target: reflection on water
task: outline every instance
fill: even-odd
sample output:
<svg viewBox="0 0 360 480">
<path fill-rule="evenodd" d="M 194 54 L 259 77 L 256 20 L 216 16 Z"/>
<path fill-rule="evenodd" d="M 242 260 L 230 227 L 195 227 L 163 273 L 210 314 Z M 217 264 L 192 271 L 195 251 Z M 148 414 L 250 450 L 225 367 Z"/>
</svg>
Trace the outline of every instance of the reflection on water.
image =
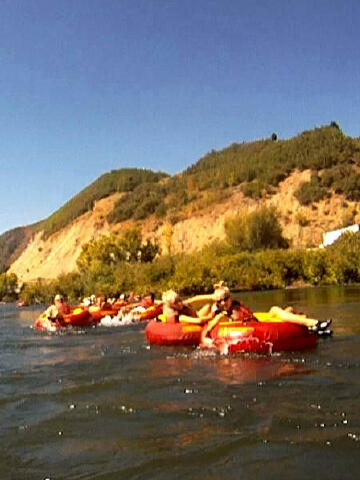
<svg viewBox="0 0 360 480">
<path fill-rule="evenodd" d="M 274 358 L 261 357 L 259 358 L 248 358 L 236 358 L 222 359 L 215 364 L 214 373 L 218 379 L 222 382 L 230 384 L 239 384 L 251 382 L 260 382 L 284 376 L 307 375 L 311 374 L 313 371 L 301 365 Z"/>
<path fill-rule="evenodd" d="M 194 372 L 198 369 L 203 379 L 216 379 L 224 383 L 236 385 L 251 382 L 258 382 L 284 376 L 307 375 L 314 373 L 314 370 L 300 363 L 295 363 L 288 359 L 283 359 L 278 356 L 272 356 L 240 355 L 232 357 L 221 357 L 215 353 L 201 350 L 197 350 L 195 354 L 191 354 L 187 356 L 168 356 L 165 358 L 157 358 L 149 361 L 149 376 L 155 380 L 165 377 L 182 377 L 187 374 L 191 368 Z"/>
<path fill-rule="evenodd" d="M 10 305 L 0 306 L 0 409 L 1 431 L 0 466 L 1 478 L 52 479 L 175 479 L 302 478 L 315 475 L 318 479 L 352 478 L 359 467 L 360 417 L 358 406 L 360 391 L 360 323 L 358 319 L 360 287 L 353 286 L 344 288 L 323 288 L 244 293 L 239 296 L 255 310 L 265 310 L 274 304 L 282 306 L 291 305 L 321 319 L 333 317 L 334 338 L 320 340 L 317 349 L 309 352 L 279 354 L 272 356 L 241 355 L 226 357 L 192 348 L 147 347 L 142 327 L 79 330 L 56 334 L 34 331 L 31 327 L 39 311 L 35 309 L 18 309 Z"/>
</svg>

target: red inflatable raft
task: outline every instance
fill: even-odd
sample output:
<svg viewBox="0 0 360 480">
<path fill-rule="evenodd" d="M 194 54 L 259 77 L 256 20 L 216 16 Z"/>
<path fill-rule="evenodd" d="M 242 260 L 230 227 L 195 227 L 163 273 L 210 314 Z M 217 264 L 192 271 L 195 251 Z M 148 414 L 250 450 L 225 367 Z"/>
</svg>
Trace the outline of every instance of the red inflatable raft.
<svg viewBox="0 0 360 480">
<path fill-rule="evenodd" d="M 308 350 L 315 347 L 317 343 L 317 336 L 309 332 L 307 327 L 289 322 L 249 322 L 245 324 L 241 322 L 220 322 L 211 333 L 211 337 L 217 346 L 226 345 L 229 353 L 242 352 L 269 353 L 283 351 Z"/>
<path fill-rule="evenodd" d="M 29 303 L 27 301 L 23 300 L 21 302 L 20 300 L 17 304 L 17 307 L 25 307 L 29 306 Z"/>
<path fill-rule="evenodd" d="M 93 319 L 90 313 L 86 310 L 75 309 L 72 313 L 64 315 L 62 319 L 58 321 L 53 322 L 48 319 L 45 313 L 42 313 L 37 319 L 34 325 L 35 328 L 41 330 L 55 331 L 61 328 L 74 327 L 89 327 L 95 325 L 99 321 Z"/>
<path fill-rule="evenodd" d="M 215 346 L 222 346 L 226 345 L 229 353 L 241 352 L 268 353 L 283 351 L 308 350 L 315 347 L 317 343 L 317 336 L 309 332 L 307 328 L 303 326 L 289 322 L 249 322 L 245 324 L 241 322 L 221 322 L 212 330 L 211 335 Z M 146 335 L 147 339 L 150 344 L 166 345 L 200 345 L 202 327 L 198 325 L 177 323 L 171 323 L 151 321 L 146 328 Z"/>
<path fill-rule="evenodd" d="M 167 345 L 199 345 L 200 341 L 202 326 L 198 325 L 178 323 L 168 323 L 164 322 L 150 321 L 147 326 L 145 331 L 147 339 L 150 344 Z"/>
<path fill-rule="evenodd" d="M 144 321 L 153 319 L 159 316 L 163 311 L 163 306 L 162 304 L 158 304 L 147 308 L 144 312 L 136 313 L 136 317 L 138 321 Z"/>
</svg>

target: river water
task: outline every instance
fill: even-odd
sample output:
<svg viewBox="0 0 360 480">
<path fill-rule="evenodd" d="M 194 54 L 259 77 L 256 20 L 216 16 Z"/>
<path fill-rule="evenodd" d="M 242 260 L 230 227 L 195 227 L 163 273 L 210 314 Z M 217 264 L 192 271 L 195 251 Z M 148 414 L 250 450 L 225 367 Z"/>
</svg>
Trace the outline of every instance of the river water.
<svg viewBox="0 0 360 480">
<path fill-rule="evenodd" d="M 0 479 L 7 479 L 82 479 L 110 480 L 125 479 L 204 479 L 208 480 L 247 479 L 352 479 L 358 478 L 360 463 L 360 286 L 341 288 L 314 288 L 243 294 L 241 298 L 256 311 L 267 309 L 273 304 L 294 306 L 319 319 L 333 318 L 334 337 L 320 340 L 317 349 L 304 353 L 287 353 L 270 356 L 240 355 L 227 358 L 190 348 L 148 347 L 143 327 L 101 328 L 55 334 L 34 331 L 31 326 L 39 312 L 33 309 L 18 309 L 12 305 L 0 305 Z"/>
</svg>

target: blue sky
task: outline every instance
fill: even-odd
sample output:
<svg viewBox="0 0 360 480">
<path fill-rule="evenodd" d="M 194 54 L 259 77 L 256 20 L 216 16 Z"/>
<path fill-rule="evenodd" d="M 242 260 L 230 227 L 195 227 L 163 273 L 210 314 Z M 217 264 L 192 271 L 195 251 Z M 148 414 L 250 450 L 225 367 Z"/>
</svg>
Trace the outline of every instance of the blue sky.
<svg viewBox="0 0 360 480">
<path fill-rule="evenodd" d="M 359 98 L 360 72 L 359 35 L 360 1 L 353 0 L 0 0 L 0 233 L 10 228 L 43 219 L 103 173 L 112 169 L 130 166 L 142 167 L 174 173 L 182 170 L 210 150 L 224 147 L 233 142 L 267 137 L 274 131 L 283 139 L 335 119 L 347 135 L 360 136 Z"/>
</svg>

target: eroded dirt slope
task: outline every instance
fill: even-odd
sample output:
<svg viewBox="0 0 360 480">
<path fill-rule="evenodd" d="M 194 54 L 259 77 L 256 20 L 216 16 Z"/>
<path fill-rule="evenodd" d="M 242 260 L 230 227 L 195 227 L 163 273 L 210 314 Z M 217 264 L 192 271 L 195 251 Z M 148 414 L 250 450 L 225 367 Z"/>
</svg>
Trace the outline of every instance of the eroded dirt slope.
<svg viewBox="0 0 360 480">
<path fill-rule="evenodd" d="M 121 194 L 117 194 L 96 203 L 92 212 L 84 214 L 67 227 L 43 241 L 41 231 L 35 235 L 19 258 L 12 265 L 10 271 L 15 272 L 23 282 L 39 278 L 56 278 L 59 274 L 74 271 L 76 267 L 76 261 L 85 243 L 104 234 L 127 227 L 130 223 L 113 225 L 107 224 L 106 217 Z M 359 203 L 346 201 L 342 197 L 335 194 L 311 207 L 302 207 L 293 195 L 301 182 L 310 180 L 310 170 L 291 174 L 279 187 L 274 195 L 264 198 L 261 203 L 276 206 L 285 236 L 290 239 L 292 246 L 318 246 L 321 242 L 323 232 L 351 223 L 360 222 Z M 157 238 L 163 252 L 189 252 L 200 249 L 206 244 L 214 240 L 225 238 L 224 224 L 226 217 L 256 208 L 260 202 L 243 196 L 239 189 L 234 189 L 230 197 L 220 204 L 206 208 L 192 216 L 173 225 L 153 219 L 144 222 L 142 228 L 143 238 Z"/>
</svg>

